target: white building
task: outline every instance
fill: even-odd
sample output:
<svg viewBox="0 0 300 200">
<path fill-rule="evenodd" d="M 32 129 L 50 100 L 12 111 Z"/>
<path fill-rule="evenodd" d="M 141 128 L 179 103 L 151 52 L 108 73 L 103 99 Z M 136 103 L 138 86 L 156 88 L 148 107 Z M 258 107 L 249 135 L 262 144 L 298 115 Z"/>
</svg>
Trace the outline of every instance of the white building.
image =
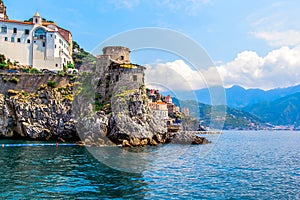
<svg viewBox="0 0 300 200">
<path fill-rule="evenodd" d="M 37 12 L 29 22 L 13 20 L 9 20 L 6 15 L 6 10 L 3 4 L 2 5 L 1 6 L 5 9 L 0 9 L 0 54 L 4 54 L 11 62 L 18 61 L 22 65 L 27 65 L 39 69 L 45 69 L 57 71 L 63 69 L 63 66 L 69 63 L 73 63 L 72 58 L 72 36 L 69 31 L 57 26 L 54 22 L 44 22 L 38 12 Z"/>
<path fill-rule="evenodd" d="M 149 102 L 149 106 L 151 111 L 153 115 L 162 120 L 165 120 L 169 118 L 168 115 L 168 111 L 167 104 L 163 102 Z"/>
</svg>

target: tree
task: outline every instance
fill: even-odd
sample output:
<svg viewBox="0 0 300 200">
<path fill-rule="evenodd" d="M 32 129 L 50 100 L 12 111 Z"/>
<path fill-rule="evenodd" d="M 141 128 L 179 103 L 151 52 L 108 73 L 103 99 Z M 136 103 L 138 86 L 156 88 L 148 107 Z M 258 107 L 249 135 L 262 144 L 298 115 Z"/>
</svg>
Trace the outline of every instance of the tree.
<svg viewBox="0 0 300 200">
<path fill-rule="evenodd" d="M 1 54 L 0 55 L 0 62 L 1 64 L 5 64 L 6 59 L 5 55 Z"/>
</svg>

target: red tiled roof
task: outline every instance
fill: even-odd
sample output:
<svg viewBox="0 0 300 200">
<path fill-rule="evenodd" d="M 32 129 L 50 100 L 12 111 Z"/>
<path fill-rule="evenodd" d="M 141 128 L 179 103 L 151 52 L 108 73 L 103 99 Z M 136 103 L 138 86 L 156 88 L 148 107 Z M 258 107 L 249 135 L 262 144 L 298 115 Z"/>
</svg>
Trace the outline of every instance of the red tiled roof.
<svg viewBox="0 0 300 200">
<path fill-rule="evenodd" d="M 3 22 L 11 23 L 15 23 L 29 25 L 34 25 L 33 22 L 28 22 L 16 20 L 0 20 Z M 42 22 L 42 24 L 43 26 L 54 25 L 56 26 L 56 23 L 54 22 Z"/>
<path fill-rule="evenodd" d="M 27 22 L 15 20 L 1 20 L 2 22 L 13 23 L 24 24 L 29 25 L 33 25 L 33 22 Z"/>
<path fill-rule="evenodd" d="M 69 35 L 71 35 L 71 32 L 67 30 L 60 27 L 56 27 L 58 28 L 58 31 L 67 42 L 73 42 L 71 41 L 70 40 Z"/>
<path fill-rule="evenodd" d="M 67 42 L 71 42 L 70 39 L 72 38 L 69 38 L 69 33 L 71 36 L 71 32 L 67 30 L 60 27 L 58 27 L 55 22 L 42 22 L 43 27 L 44 26 L 53 25 L 57 26 L 58 29 L 58 31 Z M 15 20 L 0 20 L 0 21 L 10 23 L 14 23 L 28 25 L 34 25 L 34 23 L 32 22 L 27 22 Z M 48 31 L 51 32 L 55 32 L 53 31 Z"/>
</svg>

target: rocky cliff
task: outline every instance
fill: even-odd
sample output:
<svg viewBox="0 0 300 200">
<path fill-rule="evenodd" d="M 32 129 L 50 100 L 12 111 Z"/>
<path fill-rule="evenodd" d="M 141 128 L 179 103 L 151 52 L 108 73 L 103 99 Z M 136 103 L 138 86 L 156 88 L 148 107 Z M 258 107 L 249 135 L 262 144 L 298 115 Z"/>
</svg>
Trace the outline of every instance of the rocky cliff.
<svg viewBox="0 0 300 200">
<path fill-rule="evenodd" d="M 41 86 L 35 93 L 27 93 L 23 91 L 8 90 L 8 95 L 6 96 L 0 93 L 0 136 L 7 137 L 15 137 L 40 140 L 63 140 L 74 141 L 78 140 L 76 130 L 72 116 L 72 89 L 73 85 L 70 84 L 65 87 L 56 88 L 52 88 L 45 85 Z"/>
<path fill-rule="evenodd" d="M 105 105 L 98 106 L 94 99 L 88 101 L 84 98 L 87 92 L 94 96 L 93 91 L 89 88 L 83 89 L 86 85 L 78 83 L 69 83 L 62 86 L 54 86 L 50 84 L 43 84 L 33 92 L 27 92 L 23 90 L 14 90 L 10 89 L 0 94 L 0 137 L 12 137 L 37 140 L 70 141 L 82 141 L 87 145 L 99 146 L 102 145 L 121 145 L 126 147 L 137 146 L 154 145 L 168 143 L 178 143 L 201 144 L 206 142 L 193 134 L 167 133 L 167 128 L 165 122 L 154 117 L 151 113 L 148 106 L 148 99 L 144 85 L 136 85 L 124 86 L 121 82 L 111 95 L 111 98 L 106 100 Z M 73 89 L 76 84 L 80 85 L 77 89 Z M 21 87 L 16 84 L 16 88 Z"/>
</svg>

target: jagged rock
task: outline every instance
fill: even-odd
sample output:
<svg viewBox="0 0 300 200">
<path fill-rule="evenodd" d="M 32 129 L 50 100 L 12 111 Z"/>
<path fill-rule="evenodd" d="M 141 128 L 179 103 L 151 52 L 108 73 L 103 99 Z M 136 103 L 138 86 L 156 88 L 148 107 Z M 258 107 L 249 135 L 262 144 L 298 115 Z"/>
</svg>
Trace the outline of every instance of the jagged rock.
<svg viewBox="0 0 300 200">
<path fill-rule="evenodd" d="M 117 85 L 112 96 L 108 101 L 109 106 L 101 111 L 95 112 L 93 104 L 95 99 L 86 102 L 84 97 L 79 95 L 76 99 L 78 108 L 72 109 L 75 103 L 66 97 L 73 94 L 73 90 L 71 86 L 64 88 L 44 88 L 33 93 L 28 94 L 23 91 L 12 91 L 8 97 L 0 93 L 0 136 L 11 137 L 15 132 L 15 136 L 39 140 L 82 141 L 87 145 L 95 146 L 112 145 L 117 145 L 121 144 L 124 147 L 132 147 L 150 145 L 155 146 L 159 144 L 169 143 L 192 144 L 204 144 L 209 142 L 204 138 L 198 137 L 194 134 L 187 132 L 171 133 L 167 133 L 166 123 L 152 115 L 148 106 L 148 99 L 144 86 L 138 87 L 136 85 L 126 84 L 120 82 L 121 85 Z"/>
<path fill-rule="evenodd" d="M 131 147 L 131 145 L 127 140 L 123 140 L 122 145 L 122 147 Z"/>
<path fill-rule="evenodd" d="M 96 146 L 110 145 L 114 145 L 107 136 L 108 118 L 104 112 L 98 112 L 90 116 L 88 116 L 80 117 L 80 121 L 78 118 L 78 122 L 76 126 L 80 138 L 88 145 L 94 144 Z"/>
<path fill-rule="evenodd" d="M 208 141 L 205 137 L 201 137 L 197 136 L 193 139 L 195 140 L 191 143 L 194 144 L 208 144 L 212 142 Z"/>
<path fill-rule="evenodd" d="M 157 146 L 158 144 L 154 139 L 150 139 L 149 144 L 152 146 Z"/>
<path fill-rule="evenodd" d="M 197 136 L 195 133 L 195 132 L 182 131 L 180 132 L 172 133 L 168 133 L 166 137 L 166 143 L 183 144 L 206 144 L 210 143 L 206 138 Z"/>
<path fill-rule="evenodd" d="M 7 133 L 11 133 L 14 132 L 16 137 L 22 137 L 39 140 L 56 140 L 63 139 L 69 141 L 79 140 L 77 134 L 72 114 L 72 104 L 60 94 L 59 90 L 47 88 L 49 89 L 40 90 L 35 93 L 29 94 L 22 92 L 24 91 L 16 92 L 12 97 L 4 97 L 4 95 L 0 95 L 0 129 Z M 6 123 L 1 123 L 4 119 L 6 119 Z M 72 95 L 72 92 L 67 93 Z M 42 102 L 40 98 L 44 99 Z"/>
<path fill-rule="evenodd" d="M 9 136 L 7 126 L 8 128 L 8 122 L 9 118 L 8 113 L 9 115 L 8 110 L 5 100 L 5 96 L 2 94 L 0 94 L 0 136 L 7 136 L 5 137 Z"/>
<path fill-rule="evenodd" d="M 123 141 L 125 140 L 129 142 L 130 146 L 144 146 L 150 143 L 149 141 L 153 140 L 155 135 L 165 134 L 167 131 L 166 124 L 160 120 L 153 117 L 150 112 L 148 108 L 148 101 L 145 101 L 145 97 L 146 93 L 145 88 L 141 87 L 140 89 L 130 90 L 130 87 L 125 90 L 124 87 L 120 87 L 120 89 L 116 91 L 111 101 L 113 113 L 109 120 L 108 127 L 108 136 L 114 143 L 123 145 Z M 163 140 L 157 140 L 156 143 Z"/>
</svg>

